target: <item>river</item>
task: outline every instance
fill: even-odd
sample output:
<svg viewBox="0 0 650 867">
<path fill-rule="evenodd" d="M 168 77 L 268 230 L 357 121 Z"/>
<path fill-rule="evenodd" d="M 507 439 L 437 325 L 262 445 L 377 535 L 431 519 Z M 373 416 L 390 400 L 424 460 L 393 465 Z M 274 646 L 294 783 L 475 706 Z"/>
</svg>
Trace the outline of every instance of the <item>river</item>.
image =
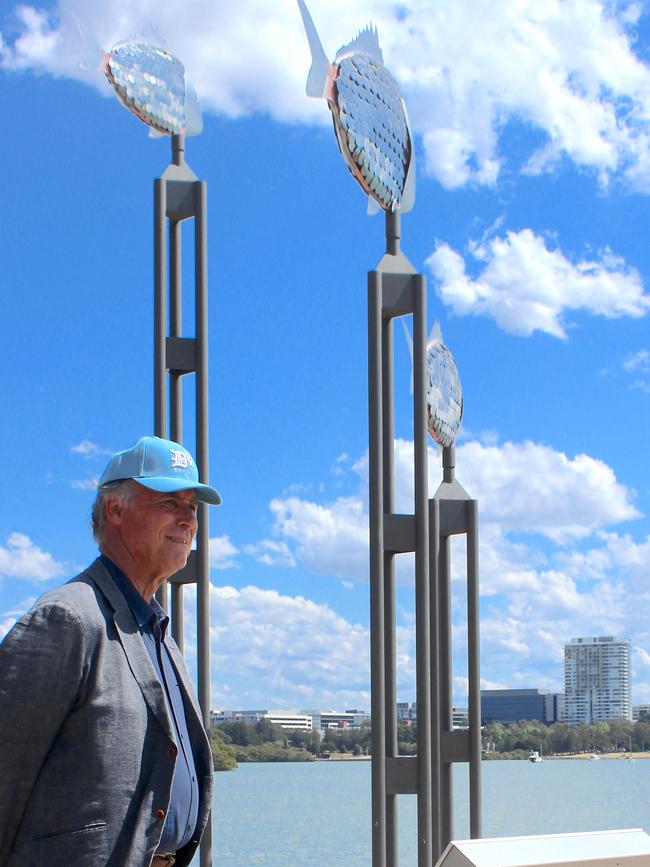
<svg viewBox="0 0 650 867">
<path fill-rule="evenodd" d="M 235 772 L 216 773 L 213 818 L 213 867 L 323 867 L 369 867 L 371 861 L 370 824 L 370 762 L 336 761 L 331 762 L 242 764 Z M 492 761 L 483 763 L 483 833 L 485 837 L 641 827 L 650 833 L 650 760 L 617 760 L 548 760 L 535 764 L 524 761 Z M 399 797 L 400 829 L 400 867 L 416 867 L 415 796 Z M 455 838 L 468 837 L 467 794 L 467 766 L 456 767 L 454 781 Z"/>
</svg>

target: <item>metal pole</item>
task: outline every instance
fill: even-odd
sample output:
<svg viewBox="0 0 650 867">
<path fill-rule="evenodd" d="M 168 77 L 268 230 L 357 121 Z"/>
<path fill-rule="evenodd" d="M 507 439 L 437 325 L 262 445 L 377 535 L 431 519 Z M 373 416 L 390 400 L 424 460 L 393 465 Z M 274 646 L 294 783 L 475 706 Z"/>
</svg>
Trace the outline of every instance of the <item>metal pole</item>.
<svg viewBox="0 0 650 867">
<path fill-rule="evenodd" d="M 172 161 L 174 165 L 181 166 L 185 164 L 185 134 L 183 133 L 172 135 Z"/>
<path fill-rule="evenodd" d="M 167 427 L 166 392 L 166 358 L 165 345 L 166 323 L 167 255 L 165 231 L 166 211 L 166 183 L 161 179 L 155 179 L 154 184 L 154 432 L 156 436 L 165 438 Z M 168 605 L 167 583 L 163 583 L 155 594 L 158 601 L 167 611 Z"/>
<path fill-rule="evenodd" d="M 434 498 L 430 503 L 430 561 L 429 565 L 430 579 L 430 624 L 431 726 L 432 810 L 432 854 L 434 862 L 439 858 L 443 850 L 441 839 L 441 779 L 442 769 L 441 758 L 440 675 L 441 663 L 439 649 L 439 570 L 440 544 L 440 501 Z"/>
<path fill-rule="evenodd" d="M 399 211 L 386 211 L 386 252 L 390 255 L 397 255 L 400 251 L 401 225 L 401 215 Z"/>
<path fill-rule="evenodd" d="M 416 612 L 416 669 L 417 725 L 418 819 L 418 867 L 432 867 L 431 848 L 432 828 L 431 805 L 431 732 L 429 595 L 429 538 L 427 412 L 426 395 L 426 356 L 427 334 L 426 311 L 426 287 L 423 275 L 413 277 L 413 364 L 414 386 L 414 479 L 416 535 L 415 568 Z"/>
<path fill-rule="evenodd" d="M 479 606 L 478 569 L 479 557 L 478 534 L 478 504 L 475 499 L 467 503 L 468 532 L 467 537 L 467 609 L 468 631 L 468 702 L 470 749 L 469 781 L 470 787 L 470 837 L 475 838 L 481 837 L 481 731 Z"/>
<path fill-rule="evenodd" d="M 181 227 L 180 221 L 169 219 L 169 328 L 170 336 L 177 337 L 182 336 L 182 272 Z M 182 378 L 180 373 L 171 372 L 169 377 L 170 401 L 170 438 L 176 442 L 182 442 L 183 435 L 182 426 Z M 174 583 L 171 588 L 172 608 L 171 613 L 172 635 L 182 653 L 184 648 L 183 584 Z"/>
<path fill-rule="evenodd" d="M 451 603 L 450 572 L 450 536 L 442 536 L 440 541 L 439 562 L 439 603 L 438 607 L 439 627 L 440 703 L 441 737 L 452 729 L 451 698 L 452 693 L 451 670 Z M 452 763 L 444 760 L 441 764 L 441 846 L 443 850 L 453 837 L 453 804 Z"/>
<path fill-rule="evenodd" d="M 196 348 L 196 451 L 200 480 L 206 482 L 209 478 L 208 411 L 207 267 L 207 184 L 201 180 L 195 183 L 196 206 L 195 223 L 195 282 L 196 290 L 195 313 Z M 198 694 L 206 731 L 210 729 L 210 594 L 209 571 L 209 521 L 207 504 L 200 503 L 198 513 L 199 527 L 197 535 L 197 617 L 198 649 L 197 658 L 198 680 Z M 212 863 L 212 841 L 211 824 L 209 820 L 201 843 L 200 858 L 201 867 L 209 867 Z"/>
<path fill-rule="evenodd" d="M 382 373 L 382 288 L 381 277 L 376 271 L 368 274 L 368 319 L 369 325 L 368 346 L 369 404 L 369 490 L 371 645 L 371 704 L 372 746 L 371 784 L 372 800 L 372 867 L 387 867 L 386 852 L 386 722 L 385 677 L 384 541 L 383 526 L 384 507 L 383 498 Z"/>
<path fill-rule="evenodd" d="M 391 552 L 384 552 L 384 583 L 385 675 L 385 709 L 386 753 L 387 757 L 396 757 L 398 752 L 396 707 L 397 699 L 397 679 L 395 559 Z M 394 512 L 394 418 L 393 323 L 390 318 L 382 321 L 382 349 L 383 471 L 384 512 Z M 398 867 L 398 830 L 397 795 L 388 794 L 386 808 L 386 831 L 387 867 Z"/>
</svg>

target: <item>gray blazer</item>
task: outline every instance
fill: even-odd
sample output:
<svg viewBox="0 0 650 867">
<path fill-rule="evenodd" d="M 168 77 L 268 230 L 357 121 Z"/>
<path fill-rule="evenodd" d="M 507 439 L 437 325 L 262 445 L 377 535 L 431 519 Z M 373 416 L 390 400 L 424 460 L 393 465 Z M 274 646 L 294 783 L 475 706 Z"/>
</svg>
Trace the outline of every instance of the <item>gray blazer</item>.
<svg viewBox="0 0 650 867">
<path fill-rule="evenodd" d="M 99 559 L 84 572 L 60 588 L 45 593 L 0 643 L 0 866 L 11 867 L 148 867 L 157 846 L 169 803 L 173 773 L 178 750 L 160 682 L 127 603 Z M 182 867 L 190 862 L 210 815 L 213 776 L 212 757 L 189 673 L 175 644 L 169 639 L 170 650 L 184 693 L 186 713 L 200 787 L 199 817 L 193 840 L 179 852 L 176 864 Z"/>
</svg>

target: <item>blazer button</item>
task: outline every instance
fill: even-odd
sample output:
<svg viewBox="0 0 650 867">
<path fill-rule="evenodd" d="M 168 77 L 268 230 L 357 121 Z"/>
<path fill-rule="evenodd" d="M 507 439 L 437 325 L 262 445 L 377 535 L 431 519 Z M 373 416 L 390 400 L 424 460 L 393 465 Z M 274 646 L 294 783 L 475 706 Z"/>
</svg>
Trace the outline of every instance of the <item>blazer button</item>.
<svg viewBox="0 0 650 867">
<path fill-rule="evenodd" d="M 165 810 L 161 809 L 158 809 L 155 811 L 155 815 L 157 819 L 162 819 L 166 816 Z"/>
</svg>

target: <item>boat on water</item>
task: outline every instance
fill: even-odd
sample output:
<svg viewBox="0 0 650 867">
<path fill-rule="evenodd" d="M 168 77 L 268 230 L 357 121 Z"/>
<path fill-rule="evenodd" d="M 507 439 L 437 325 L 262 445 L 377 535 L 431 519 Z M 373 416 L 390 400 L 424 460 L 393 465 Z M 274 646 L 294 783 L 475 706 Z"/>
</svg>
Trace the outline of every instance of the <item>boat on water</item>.
<svg viewBox="0 0 650 867">
<path fill-rule="evenodd" d="M 590 753 L 589 759 L 593 761 L 594 760 L 600 760 L 600 757 L 594 753 L 592 753 L 591 755 Z"/>
<path fill-rule="evenodd" d="M 542 761 L 543 759 L 537 750 L 531 750 L 528 759 L 529 762 L 537 763 Z"/>
</svg>

